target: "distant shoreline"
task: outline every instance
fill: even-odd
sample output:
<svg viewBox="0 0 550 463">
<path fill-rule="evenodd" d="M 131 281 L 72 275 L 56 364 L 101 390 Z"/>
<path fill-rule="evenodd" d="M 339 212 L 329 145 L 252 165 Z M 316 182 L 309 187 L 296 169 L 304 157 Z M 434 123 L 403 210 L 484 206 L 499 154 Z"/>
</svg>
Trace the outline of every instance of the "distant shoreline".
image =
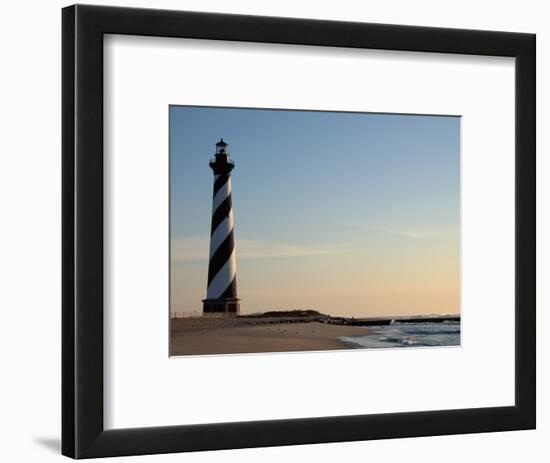
<svg viewBox="0 0 550 463">
<path fill-rule="evenodd" d="M 232 318 L 245 321 L 246 320 L 255 323 L 303 323 L 316 321 L 322 323 L 352 326 L 382 326 L 394 323 L 429 323 L 460 322 L 462 316 L 450 314 L 413 315 L 382 317 L 357 317 L 335 316 L 324 314 L 314 310 L 275 310 L 262 313 L 256 313 L 240 315 Z M 172 317 L 172 319 L 189 318 L 202 318 L 203 316 L 190 315 L 182 317 Z M 221 316 L 213 316 L 218 319 Z"/>
<path fill-rule="evenodd" d="M 389 325 L 393 323 L 433 323 L 456 322 L 462 321 L 460 315 L 442 315 L 440 316 L 408 316 L 385 318 L 387 317 L 358 318 L 336 317 L 330 317 L 331 322 L 346 324 L 352 326 L 380 326 Z"/>
</svg>

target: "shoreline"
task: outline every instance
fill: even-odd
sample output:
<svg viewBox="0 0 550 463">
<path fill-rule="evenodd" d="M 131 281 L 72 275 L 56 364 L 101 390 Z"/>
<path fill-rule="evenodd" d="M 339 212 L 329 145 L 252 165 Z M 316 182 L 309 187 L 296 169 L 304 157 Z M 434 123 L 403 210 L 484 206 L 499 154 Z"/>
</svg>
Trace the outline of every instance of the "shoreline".
<svg viewBox="0 0 550 463">
<path fill-rule="evenodd" d="M 355 349 L 361 347 L 339 338 L 370 335 L 372 331 L 365 327 L 323 323 L 316 320 L 286 320 L 260 319 L 250 320 L 194 317 L 171 320 L 170 330 L 170 356 L 227 354 L 248 353 L 317 351 Z"/>
</svg>

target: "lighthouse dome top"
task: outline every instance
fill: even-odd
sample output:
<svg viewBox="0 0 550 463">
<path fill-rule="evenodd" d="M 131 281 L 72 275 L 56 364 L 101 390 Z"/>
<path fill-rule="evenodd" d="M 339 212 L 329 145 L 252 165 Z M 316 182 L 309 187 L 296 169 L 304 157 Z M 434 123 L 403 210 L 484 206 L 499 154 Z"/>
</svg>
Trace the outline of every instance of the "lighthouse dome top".
<svg viewBox="0 0 550 463">
<path fill-rule="evenodd" d="M 219 142 L 216 143 L 216 154 L 228 154 L 228 148 L 227 150 L 228 144 L 225 142 L 224 141 L 222 137 Z"/>
</svg>

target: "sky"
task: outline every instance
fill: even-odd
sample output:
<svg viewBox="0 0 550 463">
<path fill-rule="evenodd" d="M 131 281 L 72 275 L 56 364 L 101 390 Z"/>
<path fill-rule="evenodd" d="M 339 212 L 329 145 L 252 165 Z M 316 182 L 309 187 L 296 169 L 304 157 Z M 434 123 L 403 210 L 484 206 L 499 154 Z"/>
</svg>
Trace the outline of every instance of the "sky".
<svg viewBox="0 0 550 463">
<path fill-rule="evenodd" d="M 206 293 L 213 180 L 213 174 L 208 164 L 215 151 L 215 143 L 223 136 L 235 165 L 232 175 L 232 195 L 237 263 L 237 288 L 243 314 L 282 309 L 314 309 L 327 314 L 359 317 L 448 313 L 460 313 L 460 117 L 437 116 L 170 106 L 170 165 L 171 313 L 200 314 Z"/>
</svg>

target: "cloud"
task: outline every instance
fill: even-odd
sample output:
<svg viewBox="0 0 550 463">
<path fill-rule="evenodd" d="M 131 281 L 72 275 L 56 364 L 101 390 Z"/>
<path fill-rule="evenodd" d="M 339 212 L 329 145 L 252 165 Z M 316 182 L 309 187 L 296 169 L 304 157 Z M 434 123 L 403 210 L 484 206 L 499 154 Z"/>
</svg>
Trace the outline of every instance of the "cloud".
<svg viewBox="0 0 550 463">
<path fill-rule="evenodd" d="M 191 238 L 177 239 L 171 239 L 171 260 L 174 261 L 195 260 L 208 259 L 209 253 L 209 243 L 208 239 L 201 237 L 189 237 Z"/>
<path fill-rule="evenodd" d="M 348 249 L 340 246 L 297 245 L 259 240 L 239 240 L 237 244 L 238 248 L 239 258 L 255 258 L 278 257 L 298 257 L 318 255 L 323 255 L 339 253 Z"/>
<path fill-rule="evenodd" d="M 389 232 L 402 237 L 418 240 L 426 240 L 438 238 L 444 236 L 442 233 L 434 231 L 426 230 L 422 230 L 407 229 L 403 230 L 393 230 Z"/>
<path fill-rule="evenodd" d="M 335 254 L 348 251 L 352 248 L 336 245 L 332 246 L 320 245 L 298 245 L 271 241 L 259 240 L 238 239 L 236 242 L 236 247 L 238 259 L 297 257 L 324 255 Z M 208 258 L 209 252 L 209 242 L 208 238 L 202 237 L 189 237 L 191 238 L 176 239 L 172 240 L 171 247 L 171 256 L 173 261 L 204 260 Z"/>
</svg>

